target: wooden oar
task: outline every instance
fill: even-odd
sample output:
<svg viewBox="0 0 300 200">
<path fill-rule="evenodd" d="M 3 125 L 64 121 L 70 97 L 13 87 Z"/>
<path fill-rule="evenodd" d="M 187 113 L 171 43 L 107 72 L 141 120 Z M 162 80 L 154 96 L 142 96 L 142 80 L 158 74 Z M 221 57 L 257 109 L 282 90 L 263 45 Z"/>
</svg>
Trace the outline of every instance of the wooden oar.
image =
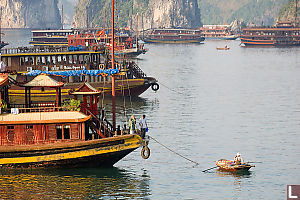
<svg viewBox="0 0 300 200">
<path fill-rule="evenodd" d="M 205 172 L 218 167 L 219 166 L 216 166 L 202 171 L 203 172 Z"/>
<path fill-rule="evenodd" d="M 257 161 L 255 162 L 246 162 L 249 163 L 262 163 L 264 162 Z"/>
</svg>

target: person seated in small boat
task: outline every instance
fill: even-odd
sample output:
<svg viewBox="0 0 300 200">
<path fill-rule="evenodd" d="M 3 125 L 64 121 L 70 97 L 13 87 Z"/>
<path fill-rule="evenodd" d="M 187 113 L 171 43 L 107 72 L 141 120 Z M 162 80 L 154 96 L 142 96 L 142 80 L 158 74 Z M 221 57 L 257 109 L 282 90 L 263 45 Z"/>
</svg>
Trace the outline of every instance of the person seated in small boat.
<svg viewBox="0 0 300 200">
<path fill-rule="evenodd" d="M 242 165 L 240 164 L 244 163 L 243 158 L 242 158 L 240 153 L 237 153 L 234 159 L 234 163 L 237 165 Z"/>
<path fill-rule="evenodd" d="M 229 48 L 227 47 L 229 46 L 225 45 L 225 49 Z"/>
</svg>

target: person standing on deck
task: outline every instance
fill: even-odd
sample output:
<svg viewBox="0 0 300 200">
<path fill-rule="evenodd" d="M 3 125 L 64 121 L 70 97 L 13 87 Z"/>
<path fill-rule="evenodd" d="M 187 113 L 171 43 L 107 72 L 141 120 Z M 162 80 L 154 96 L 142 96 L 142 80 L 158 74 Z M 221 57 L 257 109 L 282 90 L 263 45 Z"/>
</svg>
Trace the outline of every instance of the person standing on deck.
<svg viewBox="0 0 300 200">
<path fill-rule="evenodd" d="M 240 153 L 237 153 L 234 159 L 235 164 L 239 165 L 243 163 L 244 163 L 243 158 L 242 158 Z"/>
<path fill-rule="evenodd" d="M 139 123 L 141 131 L 141 136 L 143 140 L 145 137 L 147 127 L 148 128 L 146 120 L 146 116 L 144 115 L 140 118 Z"/>
<path fill-rule="evenodd" d="M 136 125 L 136 120 L 134 115 L 132 115 L 129 121 L 129 124 L 130 134 L 134 134 L 135 133 Z"/>
</svg>

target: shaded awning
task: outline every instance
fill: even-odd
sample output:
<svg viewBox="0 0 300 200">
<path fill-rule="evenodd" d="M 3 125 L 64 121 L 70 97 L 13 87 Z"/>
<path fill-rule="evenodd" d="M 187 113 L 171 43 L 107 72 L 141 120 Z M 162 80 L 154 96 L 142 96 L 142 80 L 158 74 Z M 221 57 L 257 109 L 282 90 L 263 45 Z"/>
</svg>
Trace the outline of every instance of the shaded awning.
<svg viewBox="0 0 300 200">
<path fill-rule="evenodd" d="M 61 87 L 65 84 L 63 82 L 59 82 L 50 77 L 46 75 L 41 74 L 41 75 L 36 76 L 33 80 L 28 82 L 29 83 L 23 84 L 23 87 Z"/>
<path fill-rule="evenodd" d="M 80 87 L 72 91 L 71 89 L 69 92 L 69 94 L 72 95 L 97 95 L 101 94 L 101 91 L 98 90 L 89 84 L 90 83 L 84 82 Z"/>
</svg>

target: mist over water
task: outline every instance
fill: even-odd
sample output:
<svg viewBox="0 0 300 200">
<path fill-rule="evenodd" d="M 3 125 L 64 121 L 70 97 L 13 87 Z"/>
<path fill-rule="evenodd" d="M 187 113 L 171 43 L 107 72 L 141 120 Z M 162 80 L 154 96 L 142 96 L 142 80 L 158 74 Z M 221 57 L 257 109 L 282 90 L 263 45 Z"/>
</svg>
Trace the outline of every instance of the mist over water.
<svg viewBox="0 0 300 200">
<path fill-rule="evenodd" d="M 136 61 L 146 74 L 158 79 L 161 89 L 156 93 L 150 89 L 137 98 L 118 98 L 117 103 L 119 124 L 127 120 L 124 114 L 124 103 L 128 115 L 135 114 L 137 118 L 146 113 L 151 136 L 163 144 L 194 161 L 199 162 L 198 166 L 172 153 L 154 141 L 150 140 L 151 157 L 147 160 L 143 160 L 140 155 L 141 148 L 135 151 L 116 164 L 114 168 L 109 169 L 41 170 L 19 170 L 1 171 L 0 186 L 0 195 L 2 199 L 15 199 L 25 197 L 41 199 L 182 199 L 286 199 L 286 184 L 299 184 L 300 176 L 299 168 L 300 164 L 299 132 L 300 128 L 300 48 L 242 48 L 239 41 L 205 41 L 205 44 L 172 45 L 146 44 L 149 52 L 139 57 Z M 246 161 L 260 162 L 246 174 L 237 175 L 213 170 L 202 174 L 202 170 L 215 166 L 215 161 L 222 158 L 231 160 L 238 151 Z M 30 32 L 22 30 L 18 33 L 6 31 L 4 39 L 12 44 L 29 44 Z M 215 47 L 224 47 L 226 44 L 230 47 L 230 51 L 217 51 Z M 107 109 L 109 109 L 109 99 L 105 99 Z"/>
</svg>

